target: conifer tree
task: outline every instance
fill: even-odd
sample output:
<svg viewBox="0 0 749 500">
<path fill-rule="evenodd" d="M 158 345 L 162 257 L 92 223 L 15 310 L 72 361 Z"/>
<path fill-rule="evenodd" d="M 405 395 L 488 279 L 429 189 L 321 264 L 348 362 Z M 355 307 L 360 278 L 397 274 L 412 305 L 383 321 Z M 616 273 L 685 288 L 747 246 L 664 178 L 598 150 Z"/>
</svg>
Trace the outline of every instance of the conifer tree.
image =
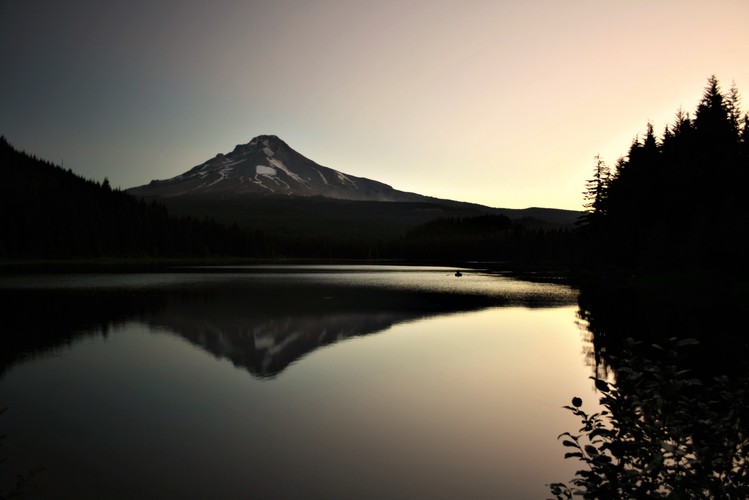
<svg viewBox="0 0 749 500">
<path fill-rule="evenodd" d="M 581 223 L 590 230 L 595 230 L 598 222 L 598 219 L 605 216 L 607 208 L 606 205 L 609 185 L 611 178 L 611 172 L 608 166 L 599 155 L 596 155 L 593 177 L 586 182 L 586 188 L 584 192 L 584 206 L 586 209 L 586 213 L 582 218 Z"/>
</svg>

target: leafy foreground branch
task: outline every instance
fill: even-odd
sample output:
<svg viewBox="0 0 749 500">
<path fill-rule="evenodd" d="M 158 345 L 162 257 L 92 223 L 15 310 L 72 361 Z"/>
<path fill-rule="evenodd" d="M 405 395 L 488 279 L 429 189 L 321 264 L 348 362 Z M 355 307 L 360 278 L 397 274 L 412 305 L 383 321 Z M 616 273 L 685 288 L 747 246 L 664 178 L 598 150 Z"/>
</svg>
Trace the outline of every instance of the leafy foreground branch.
<svg viewBox="0 0 749 500">
<path fill-rule="evenodd" d="M 590 414 L 582 409 L 582 399 L 573 397 L 571 406 L 564 407 L 580 418 L 582 425 L 577 434 L 566 432 L 558 436 L 569 450 L 564 457 L 578 459 L 585 465 L 569 483 L 554 483 L 548 486 L 556 499 L 568 499 L 577 496 L 585 498 L 749 498 L 749 471 L 747 467 L 749 448 L 746 425 L 749 414 L 749 394 L 746 375 L 733 380 L 726 376 L 709 377 L 703 382 L 692 370 L 680 368 L 684 348 L 698 343 L 690 339 L 678 341 L 672 337 L 666 346 L 653 345 L 654 351 L 659 353 L 658 359 L 633 355 L 634 348 L 642 345 L 631 340 L 620 358 L 612 360 L 617 374 L 617 383 L 610 383 L 600 378 L 591 377 L 601 394 L 600 402 L 604 410 Z"/>
</svg>

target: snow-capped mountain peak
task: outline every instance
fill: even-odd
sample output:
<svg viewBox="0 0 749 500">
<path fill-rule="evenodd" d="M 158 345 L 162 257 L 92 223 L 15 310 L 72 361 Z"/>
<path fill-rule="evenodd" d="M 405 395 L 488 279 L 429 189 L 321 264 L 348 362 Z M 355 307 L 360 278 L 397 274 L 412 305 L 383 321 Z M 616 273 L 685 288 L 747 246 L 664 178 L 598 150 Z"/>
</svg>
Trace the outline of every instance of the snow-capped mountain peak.
<svg viewBox="0 0 749 500">
<path fill-rule="evenodd" d="M 211 159 L 171 179 L 151 181 L 148 185 L 131 188 L 130 192 L 139 196 L 170 197 L 189 195 L 229 194 L 244 195 L 320 196 L 339 199 L 382 201 L 413 201 L 424 198 L 419 195 L 397 191 L 383 183 L 346 174 L 318 164 L 295 151 L 276 135 L 263 135 L 253 138 L 249 143 L 237 145 L 230 153 L 220 153 Z"/>
</svg>

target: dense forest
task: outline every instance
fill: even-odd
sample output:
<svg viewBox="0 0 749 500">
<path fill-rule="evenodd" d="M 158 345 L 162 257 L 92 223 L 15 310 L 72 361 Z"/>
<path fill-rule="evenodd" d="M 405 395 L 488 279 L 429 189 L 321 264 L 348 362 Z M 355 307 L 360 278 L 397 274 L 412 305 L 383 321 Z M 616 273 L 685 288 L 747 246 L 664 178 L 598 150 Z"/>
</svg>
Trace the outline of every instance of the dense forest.
<svg viewBox="0 0 749 500">
<path fill-rule="evenodd" d="M 693 116 L 679 109 L 673 123 L 666 127 L 661 137 L 656 137 L 652 124 L 648 124 L 644 137 L 635 139 L 626 157 L 620 158 L 612 169 L 597 157 L 593 176 L 587 183 L 585 194 L 588 211 L 581 221 L 581 234 L 584 242 L 583 265 L 597 269 L 604 267 L 640 272 L 691 270 L 747 277 L 742 263 L 749 229 L 749 208 L 746 191 L 749 172 L 749 116 L 741 114 L 739 93 L 734 84 L 727 93 L 721 90 L 718 80 L 712 76 Z"/>
<path fill-rule="evenodd" d="M 513 221 L 503 215 L 474 215 L 466 216 L 439 217 L 407 228 L 398 236 L 382 237 L 369 233 L 365 224 L 370 221 L 361 220 L 359 229 L 342 230 L 338 235 L 274 236 L 269 237 L 270 244 L 277 256 L 325 259 L 400 260 L 411 262 L 452 263 L 478 262 L 491 263 L 567 263 L 572 260 L 577 238 L 573 226 L 548 223 L 530 218 Z"/>
<path fill-rule="evenodd" d="M 180 218 L 170 217 L 165 208 L 155 203 L 147 204 L 117 189 L 112 189 L 107 179 L 100 183 L 85 179 L 67 170 L 14 149 L 3 136 L 0 144 L 0 258 L 15 259 L 85 258 L 110 257 L 195 257 L 235 255 L 262 256 L 267 252 L 262 234 L 222 226 L 209 219 Z"/>
<path fill-rule="evenodd" d="M 407 232 L 405 236 L 396 243 L 398 253 L 410 259 L 421 260 L 436 256 L 446 260 L 457 261 L 473 260 L 486 262 L 545 263 L 568 263 L 573 257 L 577 247 L 575 234 L 572 228 L 561 225 L 550 224 L 531 218 L 513 221 L 502 215 L 483 215 L 471 217 L 459 217 L 439 218 L 423 224 Z"/>
<path fill-rule="evenodd" d="M 183 257 L 354 259 L 402 259 L 416 261 L 515 260 L 530 262 L 553 259 L 566 252 L 573 235 L 569 224 L 550 222 L 529 217 L 512 221 L 504 215 L 482 215 L 476 208 L 458 209 L 423 203 L 382 203 L 319 199 L 285 200 L 264 199 L 235 206 L 243 214 L 252 214 L 254 222 L 265 230 L 260 231 L 244 225 L 218 223 L 204 214 L 214 213 L 210 208 L 175 217 L 158 201 L 148 202 L 111 187 L 106 179 L 102 182 L 84 179 L 74 173 L 15 149 L 2 137 L 0 144 L 0 221 L 2 227 L 0 258 L 11 260 L 36 260 L 114 258 L 145 259 Z M 464 213 L 459 216 L 439 217 L 443 213 Z M 279 213 L 278 204 L 287 211 Z"/>
</svg>

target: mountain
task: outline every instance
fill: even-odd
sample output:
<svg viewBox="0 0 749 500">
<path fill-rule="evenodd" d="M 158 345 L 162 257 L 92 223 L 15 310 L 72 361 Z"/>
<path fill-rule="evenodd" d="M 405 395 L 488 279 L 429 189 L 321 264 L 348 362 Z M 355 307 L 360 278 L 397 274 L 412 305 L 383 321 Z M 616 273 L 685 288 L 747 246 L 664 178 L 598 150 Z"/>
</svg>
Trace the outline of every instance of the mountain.
<svg viewBox="0 0 749 500">
<path fill-rule="evenodd" d="M 277 255 L 316 258 L 373 258 L 402 257 L 409 254 L 400 242 L 412 230 L 437 219 L 462 219 L 486 216 L 504 216 L 528 229 L 551 230 L 569 230 L 582 213 L 574 211 L 542 208 L 512 209 L 493 208 L 477 204 L 441 199 L 397 190 L 381 182 L 351 175 L 320 165 L 297 152 L 277 136 L 261 135 L 225 154 L 221 154 L 171 179 L 154 181 L 128 190 L 130 194 L 165 205 L 171 214 L 201 219 L 207 217 L 220 223 L 248 230 L 259 230 L 269 238 Z M 440 257 L 428 251 L 434 242 L 420 241 L 416 244 L 428 247 L 422 253 L 434 258 Z M 506 254 L 511 246 L 503 241 L 501 247 Z M 479 257 L 464 247 L 465 256 Z M 498 251 L 494 258 L 503 257 Z M 408 241 L 409 248 L 416 243 Z"/>
<path fill-rule="evenodd" d="M 359 239 L 364 235 L 378 239 L 398 237 L 411 228 L 437 218 L 454 217 L 473 217 L 487 214 L 503 215 L 533 227 L 560 227 L 573 225 L 582 212 L 548 208 L 506 209 L 436 198 L 397 190 L 381 182 L 351 175 L 320 165 L 297 152 L 276 135 L 261 135 L 242 145 L 238 145 L 229 154 L 220 154 L 180 175 L 166 180 L 154 180 L 146 185 L 130 188 L 128 192 L 139 197 L 158 201 L 168 207 L 171 213 L 195 217 L 209 217 L 226 224 L 235 224 L 248 229 L 259 229 L 280 237 Z"/>
<path fill-rule="evenodd" d="M 147 185 L 131 188 L 129 192 L 137 196 L 167 198 L 188 195 L 246 195 L 261 196 L 276 195 L 299 197 L 321 196 L 332 199 L 393 202 L 398 201 L 424 201 L 427 197 L 396 190 L 384 183 L 347 174 L 318 164 L 292 149 L 283 140 L 273 135 L 263 135 L 254 138 L 249 143 L 236 146 L 229 154 L 220 154 L 180 175 L 167 180 L 154 180 Z"/>
</svg>

